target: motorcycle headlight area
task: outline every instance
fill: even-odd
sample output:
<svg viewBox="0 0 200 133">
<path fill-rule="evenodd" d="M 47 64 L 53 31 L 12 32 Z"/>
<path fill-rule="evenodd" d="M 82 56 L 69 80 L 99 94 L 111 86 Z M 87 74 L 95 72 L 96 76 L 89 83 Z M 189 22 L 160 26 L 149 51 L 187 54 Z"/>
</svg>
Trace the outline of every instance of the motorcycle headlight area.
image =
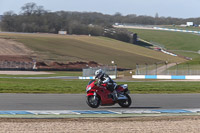
<svg viewBox="0 0 200 133">
<path fill-rule="evenodd" d="M 90 91 L 91 90 L 91 86 L 87 88 L 86 92 Z"/>
</svg>

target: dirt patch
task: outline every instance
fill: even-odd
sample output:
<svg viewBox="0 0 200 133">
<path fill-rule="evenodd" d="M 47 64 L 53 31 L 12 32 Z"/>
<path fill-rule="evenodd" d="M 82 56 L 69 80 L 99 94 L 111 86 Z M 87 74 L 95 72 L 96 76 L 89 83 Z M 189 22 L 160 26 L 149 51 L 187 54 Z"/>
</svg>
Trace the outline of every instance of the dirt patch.
<svg viewBox="0 0 200 133">
<path fill-rule="evenodd" d="M 61 63 L 57 62 L 52 62 L 48 64 L 47 64 L 44 62 L 37 62 L 36 64 L 37 68 L 42 69 L 71 69 L 78 70 L 82 70 L 82 68 L 95 67 L 102 66 L 96 62 L 93 61 L 87 62 L 78 61 L 76 62 Z"/>
<path fill-rule="evenodd" d="M 146 117 L 124 118 L 86 118 L 64 119 L 0 119 L 0 132 L 10 132 L 37 133 L 41 133 L 46 132 L 51 133 L 55 132 L 60 133 L 68 132 L 75 133 L 79 132 L 92 133 L 96 132 L 108 133 L 112 132 L 121 133 L 121 132 L 134 133 L 183 133 L 187 132 L 198 133 L 200 132 L 200 116 L 174 116 L 168 117 L 170 116 L 162 117 L 164 116 L 160 117 Z"/>
<path fill-rule="evenodd" d="M 3 61 L 6 62 L 4 61 L 11 62 L 33 62 L 32 58 L 28 57 L 30 56 L 16 55 L 0 55 L 0 61 L 3 62 Z"/>
<path fill-rule="evenodd" d="M 16 69 L 21 69 L 19 68 L 28 69 L 32 69 L 34 64 L 34 62 L 32 58 L 34 54 L 33 54 L 34 52 L 30 50 L 21 43 L 14 41 L 10 39 L 6 39 L 0 38 L 0 68 L 5 69 L 9 68 Z M 57 62 L 51 62 L 47 64 L 45 61 L 41 61 L 36 63 L 36 67 L 39 69 L 61 69 L 65 69 L 82 70 L 82 68 L 92 67 L 96 67 L 101 65 L 93 61 L 85 62 L 80 61 L 74 62 L 63 63 Z"/>
<path fill-rule="evenodd" d="M 14 41 L 10 39 L 4 39 L 0 38 L 0 69 L 32 69 L 33 67 L 33 59 L 30 57 L 33 55 L 33 51 L 32 51 L 27 48 L 21 43 Z"/>
<path fill-rule="evenodd" d="M 4 39 L 0 38 L 0 55 L 25 55 L 27 56 L 32 54 L 34 52 L 32 51 L 26 47 L 21 43 L 14 41 L 6 39 Z"/>
</svg>

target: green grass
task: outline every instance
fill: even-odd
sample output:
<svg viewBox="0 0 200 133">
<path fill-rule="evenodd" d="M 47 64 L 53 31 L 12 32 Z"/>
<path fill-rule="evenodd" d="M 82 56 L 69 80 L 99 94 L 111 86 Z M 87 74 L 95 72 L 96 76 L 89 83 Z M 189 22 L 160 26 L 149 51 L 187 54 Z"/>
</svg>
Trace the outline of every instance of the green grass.
<svg viewBox="0 0 200 133">
<path fill-rule="evenodd" d="M 196 53 L 192 53 L 197 51 L 200 50 L 200 36 L 195 34 L 186 33 L 176 32 L 166 31 L 152 30 L 134 29 L 128 29 L 131 31 L 137 33 L 139 37 L 147 41 L 151 42 L 155 42 L 165 46 L 168 50 L 171 50 L 175 53 L 179 54 L 184 56 L 193 58 L 193 60 L 195 60 L 199 61 L 200 59 L 200 55 Z M 174 51 L 172 50 L 181 50 L 179 51 Z M 188 51 L 192 51 L 192 52 L 188 52 Z"/>
<path fill-rule="evenodd" d="M 0 79 L 0 93 L 85 93 L 85 88 L 88 82 L 87 80 L 71 80 L 51 79 L 46 79 L 40 80 L 34 79 Z M 149 94 L 164 93 L 200 93 L 200 82 L 120 82 L 117 84 L 124 84 L 124 83 L 128 84 L 129 88 L 132 94 L 137 93 L 146 94 L 151 93 Z"/>
<path fill-rule="evenodd" d="M 171 81 L 173 82 L 140 82 L 126 83 L 129 85 L 129 89 L 130 89 L 132 93 L 147 93 L 145 94 L 152 93 L 156 93 L 154 94 L 161 93 L 200 93 L 200 86 L 199 88 L 200 82 L 175 82 Z"/>
<path fill-rule="evenodd" d="M 143 30 L 133 29 L 129 29 L 132 31 L 138 33 L 138 36 L 143 39 L 149 41 L 151 41 L 159 43 L 165 45 L 166 48 L 170 50 L 189 50 L 197 52 L 199 49 L 200 51 L 200 39 L 199 35 L 190 34 L 186 33 L 175 32 L 167 31 L 149 30 Z"/>
<path fill-rule="evenodd" d="M 146 63 L 151 64 L 156 62 L 160 62 L 168 60 L 170 62 L 180 62 L 184 60 L 178 57 L 174 57 L 158 52 L 142 47 L 119 41 L 102 37 L 77 36 L 63 36 L 57 35 L 35 34 L 12 34 L 0 33 L 0 37 L 5 38 L 12 38 L 19 42 L 23 43 L 25 45 L 29 48 L 33 50 L 37 55 L 38 60 L 56 61 L 60 61 L 64 62 L 69 61 L 95 61 L 102 64 L 110 64 L 113 59 L 120 67 L 131 68 L 135 68 L 136 63 L 142 64 Z"/>
<path fill-rule="evenodd" d="M 85 87 L 87 83 L 86 81 L 81 81 L 75 80 L 71 81 L 69 80 L 51 79 L 42 79 L 44 80 L 38 79 L 16 79 L 0 79 L 0 85 L 1 83 L 0 89 L 0 93 L 79 93 L 84 92 Z"/>
</svg>

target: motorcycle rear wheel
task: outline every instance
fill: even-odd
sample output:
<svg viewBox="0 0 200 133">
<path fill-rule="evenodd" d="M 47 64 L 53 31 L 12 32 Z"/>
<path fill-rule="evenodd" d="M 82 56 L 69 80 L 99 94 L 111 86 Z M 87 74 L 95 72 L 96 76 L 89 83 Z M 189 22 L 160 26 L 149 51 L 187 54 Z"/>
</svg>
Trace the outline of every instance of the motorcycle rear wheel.
<svg viewBox="0 0 200 133">
<path fill-rule="evenodd" d="M 89 106 L 93 108 L 98 108 L 100 104 L 100 98 L 97 96 L 88 96 L 86 101 Z"/>
<path fill-rule="evenodd" d="M 118 101 L 118 104 L 123 108 L 127 108 L 131 105 L 132 101 L 130 96 L 128 94 L 124 95 L 127 97 L 127 100 L 122 100 Z"/>
</svg>

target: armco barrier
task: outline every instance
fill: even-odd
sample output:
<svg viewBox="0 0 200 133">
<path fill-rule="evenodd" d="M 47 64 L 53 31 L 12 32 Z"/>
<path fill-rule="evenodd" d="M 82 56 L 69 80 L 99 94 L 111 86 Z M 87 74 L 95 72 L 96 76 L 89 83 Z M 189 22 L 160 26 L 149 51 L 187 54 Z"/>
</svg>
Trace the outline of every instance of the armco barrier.
<svg viewBox="0 0 200 133">
<path fill-rule="evenodd" d="M 200 75 L 132 75 L 132 78 L 135 79 L 175 79 L 190 80 L 188 79 L 192 80 L 193 78 L 193 80 L 198 79 L 200 79 Z"/>
<path fill-rule="evenodd" d="M 89 77 L 79 77 L 79 79 L 95 79 L 95 77 L 93 76 Z"/>
<path fill-rule="evenodd" d="M 163 28 L 157 27 L 153 27 L 154 29 L 161 30 L 171 31 L 178 32 L 191 33 L 200 34 L 200 31 L 195 31 L 185 30 L 175 29 Z"/>
</svg>

